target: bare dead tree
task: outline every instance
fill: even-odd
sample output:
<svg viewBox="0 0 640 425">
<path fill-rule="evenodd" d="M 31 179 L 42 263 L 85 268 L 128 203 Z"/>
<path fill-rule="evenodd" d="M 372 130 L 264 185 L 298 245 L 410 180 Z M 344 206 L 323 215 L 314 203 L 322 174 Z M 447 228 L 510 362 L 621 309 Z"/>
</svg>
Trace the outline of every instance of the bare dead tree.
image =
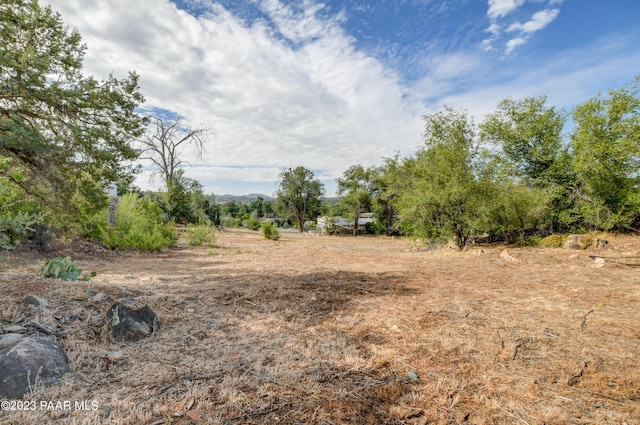
<svg viewBox="0 0 640 425">
<path fill-rule="evenodd" d="M 167 192 L 169 211 L 173 211 L 173 197 L 175 190 L 181 183 L 183 173 L 182 168 L 190 162 L 183 159 L 183 155 L 188 147 L 192 148 L 201 160 L 210 131 L 206 128 L 190 128 L 184 125 L 182 116 L 178 115 L 174 120 L 165 120 L 156 116 L 150 116 L 151 123 L 147 132 L 139 141 L 142 145 L 140 159 L 150 160 L 157 168 L 154 173 L 160 175 L 164 181 Z"/>
<path fill-rule="evenodd" d="M 150 160 L 157 167 L 157 171 L 162 177 L 169 192 L 176 180 L 176 171 L 182 166 L 189 163 L 180 157 L 189 144 L 195 149 L 198 158 L 202 158 L 208 136 L 209 129 L 203 128 L 192 129 L 184 126 L 182 116 L 178 115 L 175 120 L 164 120 L 156 116 L 149 117 L 153 123 L 146 134 L 140 141 L 143 146 L 140 158 Z"/>
</svg>

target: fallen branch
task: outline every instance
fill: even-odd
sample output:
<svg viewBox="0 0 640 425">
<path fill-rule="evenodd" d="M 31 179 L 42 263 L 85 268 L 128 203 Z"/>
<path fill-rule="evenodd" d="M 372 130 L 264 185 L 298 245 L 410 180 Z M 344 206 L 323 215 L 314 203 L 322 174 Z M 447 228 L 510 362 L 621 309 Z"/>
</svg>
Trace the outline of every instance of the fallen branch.
<svg viewBox="0 0 640 425">
<path fill-rule="evenodd" d="M 586 323 L 588 315 L 594 312 L 594 310 L 590 310 L 590 311 L 586 313 L 583 317 L 581 325 L 581 329 L 587 328 L 586 327 Z"/>
<path fill-rule="evenodd" d="M 512 357 L 512 360 L 515 360 L 516 357 L 518 352 L 518 349 L 522 347 L 526 344 L 532 340 L 529 338 L 526 339 L 520 342 L 515 345 Z"/>
<path fill-rule="evenodd" d="M 587 362 L 584 362 L 583 365 L 578 373 L 574 375 L 568 380 L 568 384 L 569 386 L 573 386 L 577 384 L 588 366 Z"/>
</svg>

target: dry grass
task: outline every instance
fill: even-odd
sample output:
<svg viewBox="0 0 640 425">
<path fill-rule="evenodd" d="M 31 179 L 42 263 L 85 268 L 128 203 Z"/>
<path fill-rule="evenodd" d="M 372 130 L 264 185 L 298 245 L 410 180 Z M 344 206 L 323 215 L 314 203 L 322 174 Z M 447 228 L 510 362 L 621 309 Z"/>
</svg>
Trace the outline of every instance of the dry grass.
<svg viewBox="0 0 640 425">
<path fill-rule="evenodd" d="M 20 303 L 27 294 L 43 295 L 53 305 L 51 310 L 36 314 L 39 322 L 61 327 L 59 342 L 70 356 L 72 370 L 57 386 L 36 389 L 24 400 L 96 400 L 100 407 L 94 411 L 0 412 L 0 424 L 276 424 L 640 424 L 640 239 L 627 237 L 612 238 L 604 250 L 569 251 L 557 249 L 509 248 L 509 253 L 521 262 L 506 261 L 499 255 L 503 247 L 484 247 L 464 252 L 415 250 L 407 240 L 363 237 L 317 237 L 287 233 L 277 242 L 263 240 L 256 231 L 219 231 L 216 250 L 181 248 L 157 255 L 117 254 L 76 247 L 73 257 L 85 271 L 99 272 L 91 282 L 69 282 L 40 278 L 38 272 L 44 261 L 27 254 L 13 254 L 0 263 L 0 317 L 6 324 L 32 320 L 35 313 Z M 114 299 L 134 296 L 149 304 L 162 319 L 162 331 L 147 340 L 131 344 L 112 342 L 102 319 L 111 302 L 92 301 L 87 288 L 107 293 Z M 605 267 L 594 269 L 592 255 L 605 257 Z"/>
</svg>

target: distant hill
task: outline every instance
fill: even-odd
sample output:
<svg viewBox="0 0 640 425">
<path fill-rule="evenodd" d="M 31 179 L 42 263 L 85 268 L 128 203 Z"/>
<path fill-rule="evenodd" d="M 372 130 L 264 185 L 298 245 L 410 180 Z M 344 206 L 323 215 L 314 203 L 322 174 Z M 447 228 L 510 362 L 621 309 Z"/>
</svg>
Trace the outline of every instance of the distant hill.
<svg viewBox="0 0 640 425">
<path fill-rule="evenodd" d="M 276 198 L 266 195 L 262 194 L 252 193 L 253 194 L 241 195 L 232 195 L 228 194 L 222 195 L 216 195 L 216 202 L 222 204 L 227 202 L 234 201 L 237 203 L 249 203 L 255 201 L 258 197 L 262 197 L 265 202 L 275 202 Z"/>
</svg>

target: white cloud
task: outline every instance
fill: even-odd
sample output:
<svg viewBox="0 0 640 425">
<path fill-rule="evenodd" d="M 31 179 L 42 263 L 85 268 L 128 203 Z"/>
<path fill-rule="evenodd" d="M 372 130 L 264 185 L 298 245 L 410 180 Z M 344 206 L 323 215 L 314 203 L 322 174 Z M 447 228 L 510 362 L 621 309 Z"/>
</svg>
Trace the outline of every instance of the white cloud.
<svg viewBox="0 0 640 425">
<path fill-rule="evenodd" d="M 531 34 L 536 32 L 544 28 L 552 22 L 553 22 L 559 13 L 559 9 L 548 9 L 535 13 L 529 21 L 523 24 L 519 23 L 515 23 L 509 26 L 506 31 L 509 32 L 519 31 L 524 33 Z"/>
<path fill-rule="evenodd" d="M 517 37 L 507 41 L 506 46 L 505 52 L 506 54 L 510 54 L 515 48 L 525 43 L 526 39 L 522 37 Z"/>
<path fill-rule="evenodd" d="M 302 165 L 315 170 L 328 178 L 337 177 L 352 164 L 372 165 L 397 151 L 409 154 L 419 143 L 422 129 L 421 106 L 410 103 L 398 76 L 375 59 L 357 50 L 352 39 L 340 27 L 341 16 L 323 20 L 316 16 L 321 7 L 307 1 L 300 10 L 293 10 L 276 0 L 265 0 L 259 4 L 275 26 L 259 21 L 250 26 L 220 6 L 212 7 L 212 11 L 196 17 L 178 9 L 167 0 L 99 0 L 88 2 L 77 0 L 48 0 L 70 26 L 78 29 L 88 47 L 84 69 L 97 77 L 106 77 L 111 70 L 118 76 L 125 76 L 129 70 L 136 70 L 141 76 L 141 88 L 147 99 L 146 106 L 179 111 L 191 125 L 212 127 L 216 133 L 207 147 L 202 163 L 209 167 L 201 183 L 213 188 L 217 179 L 232 178 L 248 181 L 278 178 L 276 170 Z M 184 155 L 192 164 L 199 163 L 190 151 Z M 187 176 L 196 173 L 195 169 L 188 169 Z M 139 180 L 141 187 L 149 183 Z"/>
<path fill-rule="evenodd" d="M 487 14 L 491 19 L 495 19 L 502 18 L 511 13 L 520 7 L 525 3 L 525 0 L 488 0 L 488 9 Z"/>
<path fill-rule="evenodd" d="M 526 0 L 488 0 L 488 7 L 487 14 L 490 18 L 491 24 L 485 31 L 492 35 L 481 42 L 481 47 L 486 51 L 494 50 L 494 44 L 502 38 L 502 27 L 506 27 L 505 33 L 510 33 L 515 32 L 520 33 L 515 37 L 509 38 L 504 45 L 506 55 L 511 53 L 519 46 L 524 45 L 534 33 L 543 29 L 556 19 L 560 11 L 558 8 L 550 8 L 539 11 L 533 14 L 529 20 L 524 23 L 517 21 L 513 21 L 507 25 L 500 25 L 497 21 L 508 21 L 507 16 L 512 14 L 521 15 L 524 10 L 518 14 L 514 13 L 525 4 Z M 550 6 L 559 5 L 565 0 L 529 0 L 533 3 L 546 3 Z"/>
</svg>

